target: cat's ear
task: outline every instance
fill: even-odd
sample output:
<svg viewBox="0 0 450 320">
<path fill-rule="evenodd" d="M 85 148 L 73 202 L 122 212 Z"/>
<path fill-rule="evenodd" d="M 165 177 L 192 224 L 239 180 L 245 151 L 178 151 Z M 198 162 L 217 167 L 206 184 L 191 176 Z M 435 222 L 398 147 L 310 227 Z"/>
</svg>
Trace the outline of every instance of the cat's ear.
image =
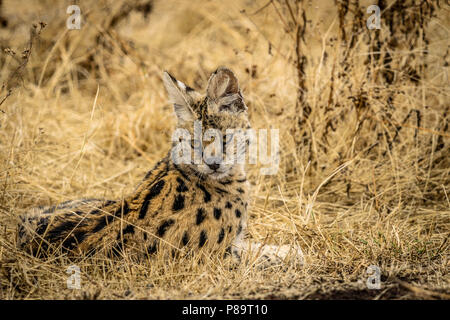
<svg viewBox="0 0 450 320">
<path fill-rule="evenodd" d="M 230 95 L 239 94 L 240 92 L 238 80 L 234 73 L 229 69 L 225 67 L 220 67 L 212 74 L 208 82 L 207 91 L 207 96 L 211 99 L 215 101 L 223 97 Z"/>
<path fill-rule="evenodd" d="M 191 107 L 192 99 L 191 94 L 194 94 L 194 89 L 191 88 L 175 78 L 167 72 L 164 72 L 163 79 L 164 85 L 168 94 L 169 101 L 174 104 L 174 110 L 177 117 L 179 123 L 191 122 L 195 120 L 194 112 Z"/>
</svg>

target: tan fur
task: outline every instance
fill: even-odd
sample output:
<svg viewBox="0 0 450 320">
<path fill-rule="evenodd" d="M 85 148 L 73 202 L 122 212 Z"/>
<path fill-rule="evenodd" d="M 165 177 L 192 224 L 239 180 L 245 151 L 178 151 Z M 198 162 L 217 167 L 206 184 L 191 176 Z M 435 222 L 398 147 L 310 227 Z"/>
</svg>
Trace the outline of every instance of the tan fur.
<svg viewBox="0 0 450 320">
<path fill-rule="evenodd" d="M 221 168 L 227 172 L 215 177 L 205 163 L 197 164 L 175 164 L 169 152 L 146 176 L 133 193 L 121 199 L 113 201 L 90 199 L 72 201 L 53 207 L 34 209 L 27 214 L 21 217 L 22 221 L 19 228 L 19 245 L 35 254 L 44 253 L 51 248 L 56 249 L 62 248 L 74 254 L 82 254 L 99 251 L 121 255 L 124 251 L 136 258 L 148 257 L 158 254 L 176 256 L 181 253 L 204 250 L 210 253 L 233 253 L 239 258 L 241 252 L 250 248 L 243 240 L 247 224 L 247 211 L 249 191 L 243 163 Z M 185 128 L 194 136 L 193 121 L 200 120 L 204 131 L 211 128 L 218 129 L 224 136 L 227 129 L 234 128 L 245 129 L 250 127 L 248 120 L 247 110 L 238 85 L 237 79 L 229 69 L 219 68 L 210 78 L 206 96 L 202 96 L 166 73 L 164 77 L 164 82 L 178 119 L 178 128 Z M 261 251 L 269 261 L 271 253 L 277 255 L 279 248 L 266 247 Z M 261 244 L 256 244 L 254 248 L 260 248 Z M 288 253 L 284 252 L 280 259 Z"/>
</svg>

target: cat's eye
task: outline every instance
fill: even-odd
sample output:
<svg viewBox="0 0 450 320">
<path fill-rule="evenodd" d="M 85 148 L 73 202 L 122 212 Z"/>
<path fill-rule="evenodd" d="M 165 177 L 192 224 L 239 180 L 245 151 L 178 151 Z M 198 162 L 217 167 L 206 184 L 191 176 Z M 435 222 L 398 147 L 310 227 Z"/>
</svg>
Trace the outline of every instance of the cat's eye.
<svg viewBox="0 0 450 320">
<path fill-rule="evenodd" d="M 221 111 L 227 111 L 231 110 L 232 105 L 231 104 L 227 104 L 225 105 L 221 105 L 219 109 Z"/>
</svg>

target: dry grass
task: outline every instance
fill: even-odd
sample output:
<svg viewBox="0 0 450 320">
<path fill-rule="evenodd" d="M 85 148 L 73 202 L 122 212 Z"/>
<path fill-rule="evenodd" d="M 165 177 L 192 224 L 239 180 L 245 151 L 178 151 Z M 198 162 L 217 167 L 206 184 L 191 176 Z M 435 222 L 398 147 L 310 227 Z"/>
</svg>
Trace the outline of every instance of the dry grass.
<svg viewBox="0 0 450 320">
<path fill-rule="evenodd" d="M 255 298 L 449 298 L 450 154 L 448 63 L 449 6 L 441 2 L 430 17 L 424 4 L 401 11 L 397 6 L 404 1 L 387 1 L 387 9 L 382 13 L 382 30 L 369 30 L 365 27 L 367 2 L 351 3 L 346 13 L 346 1 L 304 1 L 298 8 L 293 1 L 256 2 L 240 0 L 218 2 L 156 1 L 145 18 L 146 1 L 134 1 L 140 5 L 129 13 L 124 1 L 79 1 L 84 20 L 81 30 L 65 29 L 67 1 L 5 1 L 0 11 L 0 16 L 8 21 L 7 28 L 0 28 L 0 79 L 5 85 L 0 93 L 0 101 L 12 92 L 0 106 L 0 299 L 73 298 L 180 299 Z M 197 89 L 203 89 L 210 72 L 220 65 L 230 66 L 238 75 L 251 113 L 254 128 L 280 128 L 281 167 L 276 176 L 258 176 L 259 165 L 248 166 L 253 189 L 249 234 L 254 238 L 275 243 L 298 243 L 305 251 L 307 266 L 300 270 L 259 270 L 246 263 L 232 270 L 214 259 L 199 265 L 194 261 L 162 262 L 142 265 L 99 258 L 81 258 L 74 262 L 62 255 L 41 261 L 15 249 L 17 215 L 29 207 L 89 196 L 115 198 L 132 191 L 148 169 L 169 150 L 170 135 L 175 123 L 160 78 L 165 69 Z M 382 272 L 382 290 L 368 290 L 365 285 L 367 266 L 378 265 Z M 67 267 L 75 262 L 82 270 L 82 290 L 66 289 Z M 33 45 L 30 57 L 21 58 L 21 53 L 28 45 L 32 23 L 48 23 L 38 36 L 39 26 L 33 30 Z M 398 16 L 389 17 L 397 9 L 407 16 L 402 25 Z M 303 9 L 307 18 L 306 27 L 302 18 Z"/>
</svg>

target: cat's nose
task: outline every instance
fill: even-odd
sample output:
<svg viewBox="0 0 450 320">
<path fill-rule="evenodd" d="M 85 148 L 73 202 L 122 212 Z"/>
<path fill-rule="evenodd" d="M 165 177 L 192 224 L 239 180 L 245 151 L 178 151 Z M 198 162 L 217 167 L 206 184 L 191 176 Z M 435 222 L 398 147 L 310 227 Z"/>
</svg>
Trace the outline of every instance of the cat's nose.
<svg viewBox="0 0 450 320">
<path fill-rule="evenodd" d="M 220 166 L 220 164 L 216 163 L 211 163 L 213 164 L 208 164 L 208 166 L 211 170 L 216 171 Z"/>
</svg>

